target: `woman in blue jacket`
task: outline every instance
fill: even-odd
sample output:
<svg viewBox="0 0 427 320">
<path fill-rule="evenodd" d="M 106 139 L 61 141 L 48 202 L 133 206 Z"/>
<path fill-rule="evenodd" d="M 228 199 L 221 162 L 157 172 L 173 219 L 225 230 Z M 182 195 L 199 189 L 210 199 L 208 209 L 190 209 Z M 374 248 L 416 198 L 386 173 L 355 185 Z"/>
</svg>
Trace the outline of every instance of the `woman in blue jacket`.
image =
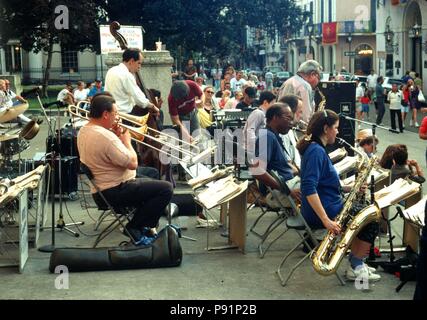
<svg viewBox="0 0 427 320">
<path fill-rule="evenodd" d="M 333 111 L 329 110 L 325 110 L 314 113 L 308 125 L 306 136 L 299 142 L 297 147 L 302 157 L 301 174 L 302 213 L 308 224 L 314 228 L 325 228 L 337 235 L 341 233 L 340 225 L 334 221 L 335 217 L 339 214 L 343 207 L 344 203 L 341 191 L 349 192 L 351 187 L 341 187 L 339 176 L 332 163 L 325 148 L 326 146 L 334 143 L 338 133 L 339 121 L 339 116 Z M 346 272 L 346 277 L 352 280 L 365 278 L 371 281 L 378 281 L 381 276 L 375 273 L 375 269 L 367 266 L 362 260 L 368 256 L 371 246 L 378 232 L 378 223 L 373 223 L 366 226 L 353 241 L 351 247 L 351 252 L 349 257 L 350 265 Z"/>
</svg>

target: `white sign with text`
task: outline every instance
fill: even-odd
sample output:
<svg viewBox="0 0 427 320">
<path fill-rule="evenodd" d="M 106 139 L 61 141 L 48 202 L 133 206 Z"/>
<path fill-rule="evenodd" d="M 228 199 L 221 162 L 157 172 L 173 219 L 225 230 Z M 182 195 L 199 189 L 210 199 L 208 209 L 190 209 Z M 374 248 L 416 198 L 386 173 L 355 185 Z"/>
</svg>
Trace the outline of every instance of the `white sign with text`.
<svg viewBox="0 0 427 320">
<path fill-rule="evenodd" d="M 116 40 L 111 33 L 108 25 L 100 25 L 100 36 L 101 50 L 101 54 L 118 53 L 124 51 L 120 48 L 120 44 Z M 143 50 L 143 35 L 141 26 L 121 26 L 119 31 L 123 36 L 126 40 L 129 48 L 137 48 Z"/>
</svg>

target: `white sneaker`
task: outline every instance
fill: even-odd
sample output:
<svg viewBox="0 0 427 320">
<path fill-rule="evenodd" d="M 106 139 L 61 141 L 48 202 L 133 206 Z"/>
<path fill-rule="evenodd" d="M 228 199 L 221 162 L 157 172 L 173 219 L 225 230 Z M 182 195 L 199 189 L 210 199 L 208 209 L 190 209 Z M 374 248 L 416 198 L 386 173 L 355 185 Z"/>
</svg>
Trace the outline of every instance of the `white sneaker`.
<svg viewBox="0 0 427 320">
<path fill-rule="evenodd" d="M 413 120 L 411 118 L 410 122 L 410 126 L 413 126 Z"/>
<path fill-rule="evenodd" d="M 418 128 L 419 128 L 419 123 L 417 122 L 415 122 L 415 127 Z"/>
<path fill-rule="evenodd" d="M 370 273 L 376 273 L 377 269 L 376 269 L 372 267 L 371 267 L 365 263 L 363 263 L 366 268 L 367 268 Z"/>
<path fill-rule="evenodd" d="M 379 281 L 381 278 L 381 276 L 375 273 L 370 272 L 366 265 L 363 265 L 355 269 L 353 269 L 350 265 L 348 268 L 345 275 L 347 279 L 352 281 L 357 280 L 366 279 L 373 282 Z"/>
</svg>

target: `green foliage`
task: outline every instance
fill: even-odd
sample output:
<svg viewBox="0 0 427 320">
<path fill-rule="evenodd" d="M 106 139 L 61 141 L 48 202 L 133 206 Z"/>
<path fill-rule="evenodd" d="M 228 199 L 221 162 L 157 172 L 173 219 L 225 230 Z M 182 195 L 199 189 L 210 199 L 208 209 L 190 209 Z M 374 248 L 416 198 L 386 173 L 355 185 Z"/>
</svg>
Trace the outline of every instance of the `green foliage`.
<svg viewBox="0 0 427 320">
<path fill-rule="evenodd" d="M 64 0 L 10 0 L 3 1 L 0 10 L 0 25 L 1 41 L 3 45 L 10 39 L 19 39 L 24 50 L 38 52 L 42 50 L 48 51 L 51 44 L 60 43 L 66 47 L 76 50 L 82 50 L 86 48 L 97 49 L 98 40 L 99 34 L 97 24 L 100 17 L 99 5 L 98 1 L 84 1 L 84 5 L 80 1 Z M 55 8 L 60 5 L 65 5 L 69 11 L 69 29 L 64 29 L 58 30 L 55 26 L 55 20 L 60 14 L 55 12 Z"/>
</svg>

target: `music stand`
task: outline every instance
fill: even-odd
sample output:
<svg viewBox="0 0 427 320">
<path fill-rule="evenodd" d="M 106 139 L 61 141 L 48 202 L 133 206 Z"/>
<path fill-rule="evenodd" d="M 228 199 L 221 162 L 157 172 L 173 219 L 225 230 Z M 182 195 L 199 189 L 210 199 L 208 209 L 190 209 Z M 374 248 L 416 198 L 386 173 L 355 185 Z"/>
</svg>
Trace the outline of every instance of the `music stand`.
<svg viewBox="0 0 427 320">
<path fill-rule="evenodd" d="M 85 224 L 82 222 L 65 223 L 62 210 L 62 179 L 61 156 L 61 141 L 60 118 L 60 107 L 64 105 L 58 102 L 52 104 L 57 106 L 57 117 L 56 121 L 52 126 L 52 121 L 47 114 L 38 92 L 36 92 L 37 98 L 44 116 L 47 121 L 50 139 L 48 138 L 50 145 L 50 167 L 51 189 L 51 197 L 52 205 L 51 209 L 52 217 L 52 225 L 45 228 L 50 228 L 52 232 L 51 244 L 39 248 L 38 250 L 42 252 L 53 252 L 55 249 L 55 229 L 59 229 L 61 231 L 66 231 L 75 237 L 79 237 L 79 233 L 75 232 L 68 227 L 70 226 L 81 225 Z M 55 226 L 55 160 L 58 160 L 58 189 L 60 205 L 59 206 L 59 217 Z M 56 135 L 54 129 L 57 126 Z"/>
</svg>

